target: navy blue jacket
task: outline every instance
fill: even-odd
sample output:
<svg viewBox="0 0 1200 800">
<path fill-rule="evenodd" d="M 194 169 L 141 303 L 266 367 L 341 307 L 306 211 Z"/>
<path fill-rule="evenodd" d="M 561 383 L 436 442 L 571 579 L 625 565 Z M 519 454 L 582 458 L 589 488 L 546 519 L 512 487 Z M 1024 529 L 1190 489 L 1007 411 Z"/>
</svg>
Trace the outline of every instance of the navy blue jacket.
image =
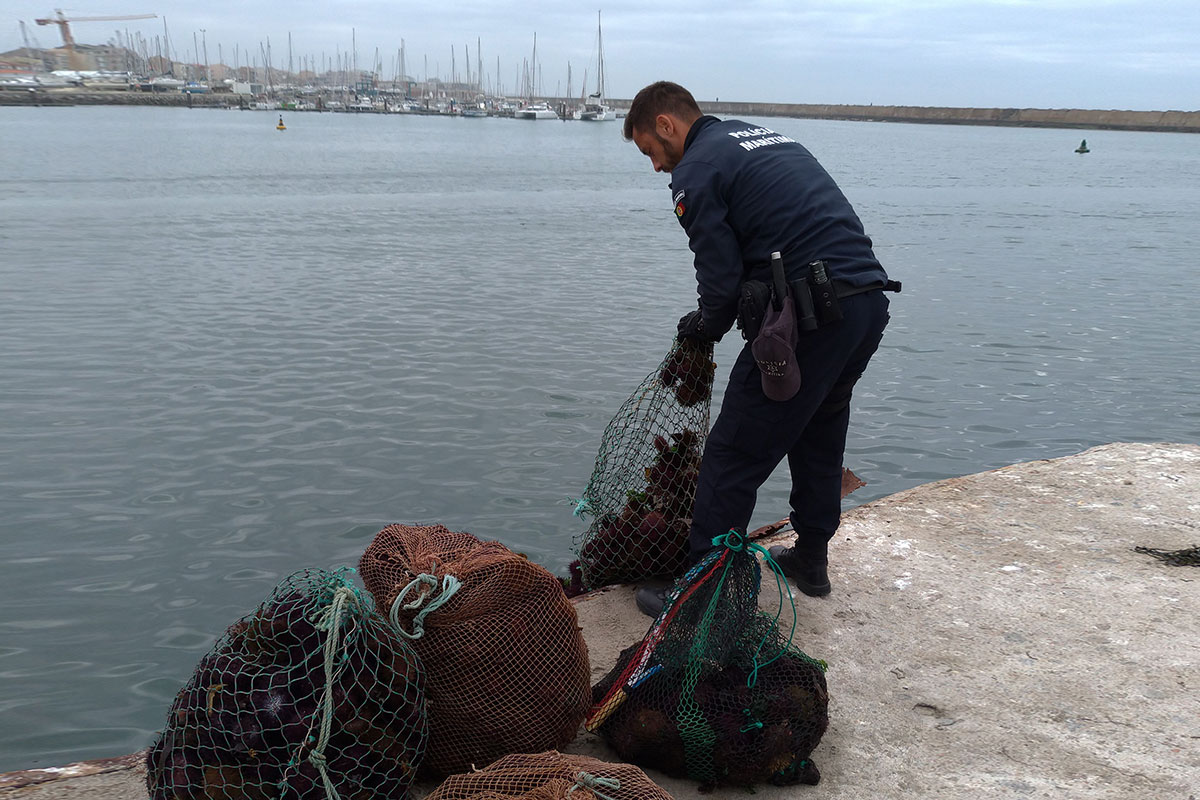
<svg viewBox="0 0 1200 800">
<path fill-rule="evenodd" d="M 676 215 L 687 234 L 694 259 L 702 315 L 706 332 L 715 337 L 728 331 L 735 321 L 740 283 L 752 279 L 770 281 L 770 253 L 781 251 L 789 278 L 796 277 L 811 260 L 825 260 L 830 276 L 854 286 L 865 286 L 887 280 L 860 220 L 838 186 L 807 149 L 788 137 L 743 121 L 702 116 L 690 127 L 683 156 L 673 170 L 670 186 Z"/>
</svg>

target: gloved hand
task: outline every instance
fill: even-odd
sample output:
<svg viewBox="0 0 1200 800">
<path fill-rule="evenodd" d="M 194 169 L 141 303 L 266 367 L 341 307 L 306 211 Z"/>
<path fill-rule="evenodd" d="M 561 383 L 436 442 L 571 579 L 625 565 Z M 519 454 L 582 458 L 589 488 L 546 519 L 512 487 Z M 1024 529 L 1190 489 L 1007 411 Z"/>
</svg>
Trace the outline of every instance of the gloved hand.
<svg viewBox="0 0 1200 800">
<path fill-rule="evenodd" d="M 704 334 L 704 324 L 701 311 L 697 309 L 681 317 L 677 326 L 677 332 L 679 340 L 693 339 L 699 342 L 706 342 L 710 339 Z"/>
</svg>

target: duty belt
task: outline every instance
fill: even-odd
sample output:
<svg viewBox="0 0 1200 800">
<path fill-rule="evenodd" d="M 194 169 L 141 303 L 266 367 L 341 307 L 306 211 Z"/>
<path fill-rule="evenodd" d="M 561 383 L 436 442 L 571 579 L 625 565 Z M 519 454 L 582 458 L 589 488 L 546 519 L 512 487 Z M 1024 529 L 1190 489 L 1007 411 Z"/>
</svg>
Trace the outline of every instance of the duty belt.
<svg viewBox="0 0 1200 800">
<path fill-rule="evenodd" d="M 838 301 L 843 298 L 876 290 L 901 292 L 901 282 L 892 280 L 883 280 L 859 286 L 827 276 L 824 261 L 814 261 L 807 265 L 802 275 L 791 281 L 785 281 L 782 272 L 782 264 L 773 265 L 773 279 L 771 283 L 755 280 L 745 282 L 740 286 L 737 322 L 745 339 L 753 341 L 763 320 L 768 305 L 784 292 L 791 295 L 795 303 L 798 330 L 810 330 L 841 319 Z"/>
<path fill-rule="evenodd" d="M 902 291 L 902 285 L 901 281 L 889 280 L 869 284 L 865 286 L 854 286 L 842 280 L 832 279 L 831 281 L 838 299 L 879 289 L 885 291 L 898 293 Z"/>
</svg>

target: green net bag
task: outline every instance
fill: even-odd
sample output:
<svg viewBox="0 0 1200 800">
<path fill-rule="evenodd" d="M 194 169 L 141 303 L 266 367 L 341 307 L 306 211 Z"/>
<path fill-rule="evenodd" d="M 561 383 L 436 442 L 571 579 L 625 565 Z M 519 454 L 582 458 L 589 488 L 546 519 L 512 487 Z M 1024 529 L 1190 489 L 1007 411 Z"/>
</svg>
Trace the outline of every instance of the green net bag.
<svg viewBox="0 0 1200 800">
<path fill-rule="evenodd" d="M 576 504 L 576 514 L 593 518 L 588 528 L 577 539 L 579 561 L 572 565 L 573 592 L 679 572 L 687 555 L 687 540 L 704 442 L 709 428 L 710 403 L 715 371 L 712 344 L 677 339 L 659 367 L 644 379 L 606 427 L 590 481 Z"/>
<path fill-rule="evenodd" d="M 828 726 L 828 696 L 823 664 L 791 645 L 793 630 L 785 636 L 778 625 L 779 614 L 763 614 L 758 607 L 760 569 L 754 552 L 761 553 L 775 572 L 782 607 L 786 581 L 764 549 L 747 541 L 743 533 L 731 530 L 706 557 L 676 583 L 662 611 L 640 643 L 623 652 L 613 670 L 593 688 L 594 705 L 584 726 L 600 734 L 623 759 L 710 786 L 731 785 L 818 783 L 820 775 L 809 756 Z"/>
<path fill-rule="evenodd" d="M 427 727 L 424 675 L 416 655 L 341 572 L 301 571 L 283 580 L 259 608 L 230 627 L 198 665 L 192 677 L 176 696 L 164 729 L 147 754 L 147 786 L 152 800 L 245 800 L 406 798 L 426 749 Z"/>
</svg>

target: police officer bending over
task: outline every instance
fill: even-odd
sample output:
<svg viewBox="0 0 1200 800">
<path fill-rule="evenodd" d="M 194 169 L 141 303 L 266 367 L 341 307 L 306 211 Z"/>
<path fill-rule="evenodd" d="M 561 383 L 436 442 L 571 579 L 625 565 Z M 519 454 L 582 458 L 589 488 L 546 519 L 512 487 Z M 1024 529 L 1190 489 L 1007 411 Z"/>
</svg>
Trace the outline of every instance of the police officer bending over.
<svg viewBox="0 0 1200 800">
<path fill-rule="evenodd" d="M 679 337 L 718 341 L 738 321 L 749 342 L 754 339 L 766 305 L 771 304 L 772 254 L 779 253 L 789 293 L 798 311 L 795 352 L 787 345 L 784 361 L 758 363 L 749 343 L 739 354 L 703 454 L 689 539 L 691 564 L 701 559 L 716 536 L 749 525 L 758 489 L 786 456 L 791 473 L 790 520 L 797 535 L 793 547 L 773 546 L 769 552 L 799 589 L 809 596 L 828 595 L 827 546 L 839 525 L 842 471 L 852 390 L 878 346 L 889 318 L 885 289 L 898 290 L 877 260 L 859 218 L 837 185 L 804 146 L 767 128 L 703 115 L 692 95 L 680 85 L 663 81 L 647 86 L 636 95 L 624 122 L 624 134 L 650 159 L 656 171 L 671 173 L 670 189 L 674 211 L 688 237 L 698 284 L 699 308 L 679 320 Z M 646 586 L 637 593 L 638 608 L 653 617 L 661 610 L 667 590 Z"/>
</svg>

